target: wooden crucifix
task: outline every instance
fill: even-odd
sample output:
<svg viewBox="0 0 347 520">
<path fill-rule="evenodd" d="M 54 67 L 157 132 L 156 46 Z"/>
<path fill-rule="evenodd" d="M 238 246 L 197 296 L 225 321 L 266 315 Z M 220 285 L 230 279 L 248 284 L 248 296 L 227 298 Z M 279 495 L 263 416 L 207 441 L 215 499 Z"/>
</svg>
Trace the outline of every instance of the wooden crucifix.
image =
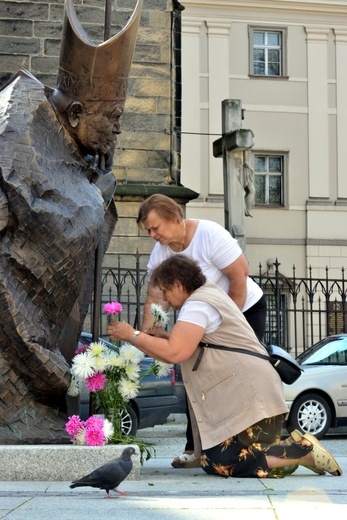
<svg viewBox="0 0 347 520">
<path fill-rule="evenodd" d="M 213 142 L 213 153 L 214 157 L 223 157 L 224 198 L 225 227 L 239 242 L 241 248 L 245 253 L 246 242 L 244 224 L 244 216 L 252 216 L 250 212 L 254 197 L 254 176 L 249 157 L 249 151 L 254 144 L 253 139 L 254 135 L 251 130 L 242 129 L 243 110 L 241 100 L 231 99 L 227 99 L 222 102 L 222 137 Z"/>
</svg>

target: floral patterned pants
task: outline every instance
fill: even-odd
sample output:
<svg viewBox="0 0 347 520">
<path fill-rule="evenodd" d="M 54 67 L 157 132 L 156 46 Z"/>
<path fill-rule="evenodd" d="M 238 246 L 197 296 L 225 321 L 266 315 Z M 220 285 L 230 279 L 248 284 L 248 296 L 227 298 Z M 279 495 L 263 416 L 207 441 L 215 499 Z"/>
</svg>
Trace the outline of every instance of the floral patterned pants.
<svg viewBox="0 0 347 520">
<path fill-rule="evenodd" d="M 207 473 L 227 477 L 281 478 L 293 472 L 293 466 L 289 467 L 291 463 L 289 462 L 287 467 L 269 469 L 266 460 L 266 455 L 284 459 L 296 459 L 305 455 L 311 451 L 313 447 L 294 443 L 290 445 L 280 444 L 280 437 L 284 415 L 279 415 L 274 417 L 265 419 L 250 427 L 239 434 L 229 438 L 220 444 L 211 448 L 202 451 L 201 462 L 203 470 Z"/>
</svg>

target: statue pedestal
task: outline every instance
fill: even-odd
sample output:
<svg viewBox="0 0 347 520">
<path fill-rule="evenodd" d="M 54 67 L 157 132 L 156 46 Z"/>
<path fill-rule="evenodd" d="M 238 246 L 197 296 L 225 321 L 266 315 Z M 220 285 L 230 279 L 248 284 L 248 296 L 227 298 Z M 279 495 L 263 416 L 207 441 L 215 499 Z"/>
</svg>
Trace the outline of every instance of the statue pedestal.
<svg viewBox="0 0 347 520">
<path fill-rule="evenodd" d="M 109 461 L 120 456 L 123 450 L 130 446 L 123 444 L 109 444 L 111 445 L 93 447 L 89 446 L 63 445 L 12 445 L 0 446 L 0 458 L 2 467 L 1 480 L 6 481 L 72 481 L 82 477 Z M 129 445 L 134 447 L 137 453 L 132 457 L 133 463 L 133 468 L 127 480 L 140 480 L 140 459 L 139 448 L 135 445 Z"/>
</svg>

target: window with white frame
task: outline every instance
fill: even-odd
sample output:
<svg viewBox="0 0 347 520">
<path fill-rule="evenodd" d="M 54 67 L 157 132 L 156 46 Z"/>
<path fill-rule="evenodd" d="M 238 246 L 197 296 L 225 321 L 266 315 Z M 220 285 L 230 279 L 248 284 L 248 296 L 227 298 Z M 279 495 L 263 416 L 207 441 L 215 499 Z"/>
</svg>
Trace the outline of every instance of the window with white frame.
<svg viewBox="0 0 347 520">
<path fill-rule="evenodd" d="M 286 28 L 272 28 L 250 27 L 249 33 L 250 35 L 250 74 L 254 76 L 282 77 L 286 75 Z"/>
<path fill-rule="evenodd" d="M 255 191 L 255 206 L 262 206 L 269 205 L 274 206 L 280 206 L 284 205 L 284 179 L 286 160 L 286 154 L 262 154 L 254 153 L 254 169 Z"/>
</svg>

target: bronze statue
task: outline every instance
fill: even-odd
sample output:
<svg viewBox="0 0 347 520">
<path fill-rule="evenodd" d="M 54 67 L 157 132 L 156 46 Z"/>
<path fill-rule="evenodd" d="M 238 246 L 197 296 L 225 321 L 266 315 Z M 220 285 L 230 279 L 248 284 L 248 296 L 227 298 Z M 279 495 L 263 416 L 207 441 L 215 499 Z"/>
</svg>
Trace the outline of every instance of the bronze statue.
<svg viewBox="0 0 347 520">
<path fill-rule="evenodd" d="M 94 45 L 88 38 L 77 19 L 72 0 L 66 0 L 59 73 L 56 90 L 46 87 L 27 71 L 20 70 L 0 92 L 0 136 L 1 152 L 0 175 L 0 444 L 69 442 L 64 428 L 66 420 L 66 391 L 70 382 L 69 367 L 92 295 L 95 251 L 98 246 L 105 253 L 117 218 L 113 197 L 115 182 L 111 167 L 127 90 L 127 83 L 142 7 L 142 0 L 138 1 L 133 13 L 126 26 L 114 37 L 99 45 Z"/>
</svg>

